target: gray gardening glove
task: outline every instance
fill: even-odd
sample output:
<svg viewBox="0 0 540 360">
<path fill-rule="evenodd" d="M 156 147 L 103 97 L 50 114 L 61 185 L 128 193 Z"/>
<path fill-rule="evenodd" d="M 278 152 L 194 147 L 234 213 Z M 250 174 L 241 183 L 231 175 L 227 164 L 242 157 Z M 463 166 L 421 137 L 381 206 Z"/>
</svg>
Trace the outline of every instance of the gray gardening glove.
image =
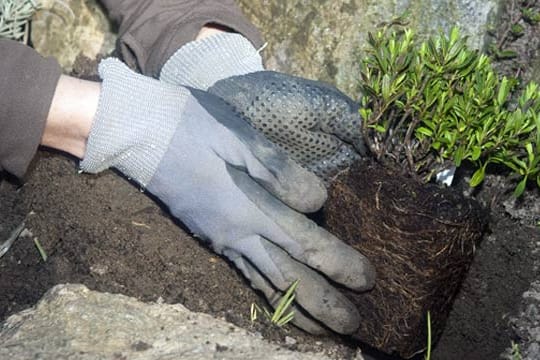
<svg viewBox="0 0 540 360">
<path fill-rule="evenodd" d="M 224 33 L 188 43 L 178 50 L 164 65 L 159 78 L 168 83 L 193 87 L 206 90 L 220 97 L 233 106 L 240 116 L 266 135 L 269 139 L 287 152 L 292 158 L 327 182 L 365 153 L 364 143 L 360 133 L 361 121 L 357 104 L 334 87 L 324 83 L 264 70 L 260 55 L 250 42 L 239 34 Z"/>
<path fill-rule="evenodd" d="M 296 323 L 313 333 L 323 332 L 322 324 L 339 333 L 350 334 L 358 327 L 360 318 L 355 306 L 327 281 L 324 276 L 353 290 L 361 291 L 373 287 L 374 269 L 366 258 L 299 213 L 317 210 L 326 199 L 325 188 L 315 176 L 303 169 L 231 111 L 229 106 L 216 96 L 197 90 L 190 90 L 161 82 L 134 73 L 116 59 L 107 59 L 100 64 L 99 71 L 103 81 L 99 104 L 81 167 L 84 171 L 96 173 L 109 167 L 115 167 L 161 200 L 194 234 L 210 244 L 214 251 L 231 259 L 256 288 L 261 289 L 272 303 L 293 282 L 299 278 L 296 302 L 309 316 L 298 313 Z"/>
</svg>

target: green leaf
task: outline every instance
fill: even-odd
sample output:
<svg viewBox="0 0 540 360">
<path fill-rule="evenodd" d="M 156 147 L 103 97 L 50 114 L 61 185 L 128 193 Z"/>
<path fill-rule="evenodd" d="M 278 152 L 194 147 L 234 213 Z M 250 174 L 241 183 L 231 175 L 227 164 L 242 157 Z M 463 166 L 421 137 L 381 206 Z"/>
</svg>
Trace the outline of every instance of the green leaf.
<svg viewBox="0 0 540 360">
<path fill-rule="evenodd" d="M 416 129 L 416 132 L 420 134 L 424 135 L 428 137 L 431 137 L 433 134 L 433 132 L 429 129 L 425 127 L 420 127 Z"/>
<path fill-rule="evenodd" d="M 522 25 L 518 24 L 515 24 L 511 26 L 511 30 L 512 34 L 513 35 L 517 37 L 522 36 L 524 32 L 524 28 Z"/>
<path fill-rule="evenodd" d="M 48 258 L 48 256 L 38 239 L 36 236 L 34 239 L 34 243 L 43 261 L 46 262 Z"/>
<path fill-rule="evenodd" d="M 460 31 L 458 27 L 457 26 L 453 26 L 450 32 L 450 42 L 453 43 L 457 42 L 459 40 L 460 36 Z"/>
<path fill-rule="evenodd" d="M 519 183 L 515 189 L 513 195 L 516 197 L 518 197 L 522 195 L 525 189 L 527 181 L 527 176 L 525 176 Z"/>
<path fill-rule="evenodd" d="M 499 105 L 503 105 L 506 101 L 509 91 L 509 85 L 507 77 L 503 77 L 501 81 L 497 97 L 497 100 Z"/>
<path fill-rule="evenodd" d="M 473 175 L 470 181 L 470 185 L 471 187 L 475 187 L 482 182 L 485 176 L 485 165 L 476 170 Z"/>
<path fill-rule="evenodd" d="M 427 126 L 429 130 L 435 130 L 436 126 L 434 122 L 431 120 L 429 120 L 425 119 L 424 121 L 423 119 L 423 124 Z"/>
<path fill-rule="evenodd" d="M 479 159 L 482 152 L 482 150 L 480 146 L 474 146 L 472 150 L 472 154 L 471 159 L 473 161 L 475 161 Z"/>
<path fill-rule="evenodd" d="M 532 25 L 536 25 L 540 20 L 540 12 L 525 8 L 526 9 L 522 9 L 522 11 L 523 19 L 527 22 Z"/>
<path fill-rule="evenodd" d="M 527 167 L 528 169 L 526 162 L 522 160 L 516 156 L 512 156 L 511 159 L 512 162 L 517 165 L 520 170 L 519 169 L 519 173 L 522 175 L 525 175 L 526 171 Z M 507 161 L 510 162 L 510 159 Z"/>
<path fill-rule="evenodd" d="M 425 356 L 425 360 L 431 360 L 432 339 L 432 331 L 431 318 L 430 311 L 427 311 L 427 347 Z"/>
<path fill-rule="evenodd" d="M 442 140 L 444 139 L 447 144 L 453 147 L 456 139 L 456 133 L 448 131 L 446 131 L 443 133 L 443 137 L 440 139 Z"/>
<path fill-rule="evenodd" d="M 460 166 L 464 156 L 465 152 L 464 148 L 462 147 L 458 147 L 458 148 L 455 152 L 454 156 L 454 160 L 456 167 L 458 167 Z"/>
<path fill-rule="evenodd" d="M 527 143 L 525 146 L 526 150 L 528 154 L 528 159 L 530 164 L 532 164 L 534 160 L 533 146 L 532 143 Z"/>
<path fill-rule="evenodd" d="M 385 127 L 383 125 L 377 124 L 373 124 L 375 125 L 370 125 L 369 127 L 374 129 L 378 132 L 381 133 L 385 133 L 387 131 Z"/>
<path fill-rule="evenodd" d="M 498 59 L 505 60 L 512 59 L 518 57 L 518 53 L 514 51 L 510 50 L 506 50 L 502 51 L 499 51 L 496 55 Z"/>
<path fill-rule="evenodd" d="M 368 44 L 374 48 L 376 48 L 378 43 L 378 42 L 375 37 L 375 36 L 372 32 L 368 32 Z"/>
<path fill-rule="evenodd" d="M 391 79 L 389 74 L 385 74 L 383 77 L 382 82 L 382 95 L 384 100 L 388 100 L 390 98 L 391 92 Z"/>
<path fill-rule="evenodd" d="M 395 87 L 401 86 L 404 80 L 406 79 L 407 73 L 404 73 L 402 74 L 396 78 L 395 83 L 394 81 L 394 86 L 397 86 Z"/>
<path fill-rule="evenodd" d="M 372 112 L 371 109 L 361 108 L 359 111 L 360 114 L 363 120 L 366 121 L 369 119 Z"/>
<path fill-rule="evenodd" d="M 363 87 L 362 85 L 362 90 L 368 95 L 373 98 L 377 98 L 379 94 L 378 93 L 378 92 L 374 87 L 366 85 L 364 85 Z"/>
</svg>

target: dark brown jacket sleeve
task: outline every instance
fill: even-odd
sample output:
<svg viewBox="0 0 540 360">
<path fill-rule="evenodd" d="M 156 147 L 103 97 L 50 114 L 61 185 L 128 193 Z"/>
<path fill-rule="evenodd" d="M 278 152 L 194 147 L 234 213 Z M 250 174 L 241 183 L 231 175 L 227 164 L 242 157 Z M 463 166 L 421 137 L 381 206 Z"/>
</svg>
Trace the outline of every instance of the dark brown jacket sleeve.
<svg viewBox="0 0 540 360">
<path fill-rule="evenodd" d="M 44 58 L 31 48 L 19 43 L 10 40 L 0 39 L 0 171 L 4 170 L 18 177 L 22 177 L 36 152 L 43 133 L 47 116 L 58 80 L 61 74 L 61 69 L 57 61 L 51 58 Z"/>
<path fill-rule="evenodd" d="M 102 0 L 109 13 L 109 17 L 119 25 L 119 36 L 117 48 L 123 60 L 131 67 L 146 75 L 157 77 L 164 63 L 175 51 L 188 42 L 194 40 L 203 26 L 207 24 L 216 24 L 227 27 L 247 37 L 257 49 L 263 44 L 258 30 L 247 20 L 233 0 Z"/>
</svg>

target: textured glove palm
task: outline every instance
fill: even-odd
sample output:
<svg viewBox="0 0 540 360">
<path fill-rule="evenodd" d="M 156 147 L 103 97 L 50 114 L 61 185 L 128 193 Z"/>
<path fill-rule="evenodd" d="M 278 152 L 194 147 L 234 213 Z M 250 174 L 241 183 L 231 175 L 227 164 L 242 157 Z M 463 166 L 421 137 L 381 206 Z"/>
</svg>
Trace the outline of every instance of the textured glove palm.
<svg viewBox="0 0 540 360">
<path fill-rule="evenodd" d="M 361 156 L 366 154 L 360 131 L 361 121 L 357 105 L 349 98 L 330 85 L 317 81 L 313 81 L 280 73 L 268 71 L 263 71 L 231 77 L 219 81 L 207 90 L 231 104 L 242 117 L 288 153 L 292 158 L 327 182 Z"/>
<path fill-rule="evenodd" d="M 312 332 L 322 332 L 320 322 L 339 333 L 352 333 L 359 324 L 359 315 L 355 307 L 320 274 L 325 274 L 329 278 L 354 290 L 363 290 L 373 286 L 374 272 L 368 260 L 296 211 L 315 211 L 325 202 L 326 192 L 317 177 L 303 169 L 236 115 L 220 98 L 204 92 L 173 86 L 135 74 L 119 62 L 111 59 L 100 63 L 100 75 L 103 79 L 99 106 L 81 168 L 91 173 L 113 166 L 139 183 L 168 206 L 172 214 L 184 222 L 194 234 L 208 242 L 216 252 L 230 258 L 247 278 L 273 302 L 294 281 L 299 279 L 296 302 L 311 316 L 306 317 L 298 313 L 295 319 L 298 325 Z"/>
<path fill-rule="evenodd" d="M 225 33 L 189 43 L 178 50 L 165 64 L 160 75 L 160 79 L 171 84 L 189 86 L 208 91 L 217 95 L 233 106 L 240 115 L 303 166 L 316 174 L 327 183 L 338 173 L 349 166 L 365 152 L 364 145 L 360 132 L 361 120 L 357 104 L 334 87 L 318 81 L 313 81 L 276 72 L 264 71 L 260 55 L 250 42 L 239 34 Z"/>
</svg>

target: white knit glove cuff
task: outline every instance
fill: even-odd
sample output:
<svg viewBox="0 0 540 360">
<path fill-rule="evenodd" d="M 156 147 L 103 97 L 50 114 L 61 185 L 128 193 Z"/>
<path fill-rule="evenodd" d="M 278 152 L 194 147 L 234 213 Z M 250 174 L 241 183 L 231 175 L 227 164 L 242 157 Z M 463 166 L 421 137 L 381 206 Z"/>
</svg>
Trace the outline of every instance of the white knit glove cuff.
<svg viewBox="0 0 540 360">
<path fill-rule="evenodd" d="M 177 85 L 187 86 L 199 89 L 206 90 L 218 81 L 232 76 L 241 75 L 264 70 L 260 54 L 248 40 L 240 34 L 226 32 L 190 42 L 180 48 L 166 62 L 161 71 L 160 80 Z"/>
<path fill-rule="evenodd" d="M 133 72 L 116 58 L 108 58 L 99 63 L 99 74 L 103 80 L 97 112 L 94 118 L 84 157 L 80 165 L 82 172 L 97 173 L 110 167 L 115 168 L 144 187 L 149 183 L 167 149 L 184 111 L 187 100 L 190 95 L 189 91 Z"/>
</svg>

